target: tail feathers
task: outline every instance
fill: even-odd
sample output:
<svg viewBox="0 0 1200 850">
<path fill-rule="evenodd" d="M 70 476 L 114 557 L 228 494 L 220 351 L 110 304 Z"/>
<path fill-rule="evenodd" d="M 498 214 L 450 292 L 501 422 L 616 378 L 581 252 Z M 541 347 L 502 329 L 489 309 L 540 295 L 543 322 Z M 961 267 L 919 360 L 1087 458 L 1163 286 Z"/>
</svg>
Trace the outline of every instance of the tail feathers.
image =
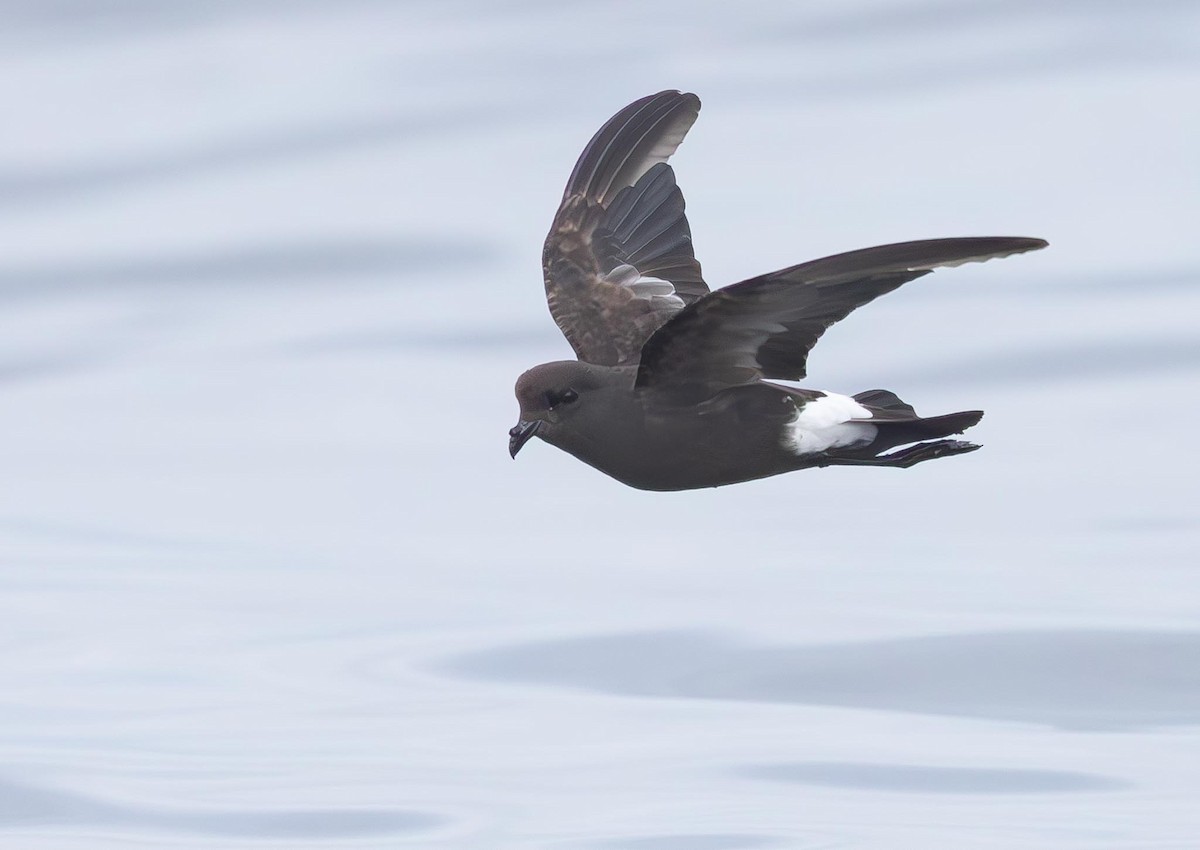
<svg viewBox="0 0 1200 850">
<path fill-rule="evenodd" d="M 878 415 L 881 411 L 890 414 L 901 414 L 906 417 L 917 418 L 914 408 L 901 400 L 897 395 L 890 391 L 880 389 L 868 390 L 852 396 L 856 401 L 872 410 L 872 413 Z M 898 416 L 888 416 L 882 418 L 901 418 Z"/>
<path fill-rule="evenodd" d="M 872 412 L 871 424 L 878 426 L 876 439 L 864 450 L 873 455 L 877 455 L 894 447 L 926 440 L 937 440 L 961 433 L 978 423 L 984 415 L 982 411 L 965 411 L 924 418 L 917 415 L 913 407 L 902 400 L 895 394 L 887 390 L 875 389 L 856 394 L 853 398 Z"/>
<path fill-rule="evenodd" d="M 873 419 L 872 423 L 877 425 L 877 437 L 870 447 L 873 452 L 878 453 L 902 445 L 919 441 L 940 439 L 961 433 L 978 423 L 983 417 L 983 411 L 964 411 L 932 417 L 903 420 L 888 420 Z"/>
</svg>

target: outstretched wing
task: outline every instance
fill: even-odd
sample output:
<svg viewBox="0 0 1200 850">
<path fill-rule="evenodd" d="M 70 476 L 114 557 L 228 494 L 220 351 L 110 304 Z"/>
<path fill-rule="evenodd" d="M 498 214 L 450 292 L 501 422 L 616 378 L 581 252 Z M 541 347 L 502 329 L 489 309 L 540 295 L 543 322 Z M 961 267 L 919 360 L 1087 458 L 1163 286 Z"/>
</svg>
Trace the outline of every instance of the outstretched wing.
<svg viewBox="0 0 1200 850">
<path fill-rule="evenodd" d="M 631 103 L 606 122 L 584 149 L 567 185 L 543 251 L 543 269 L 549 310 L 580 360 L 607 366 L 636 362 L 644 341 L 670 317 L 708 292 L 694 255 L 682 196 L 667 162 L 697 118 L 701 102 L 694 94 L 665 91 Z"/>
<path fill-rule="evenodd" d="M 987 260 L 1043 248 L 1048 244 L 1041 239 L 1010 237 L 980 237 L 917 241 L 874 247 L 823 258 L 747 280 L 717 291 L 693 303 L 654 333 L 643 348 L 636 384 L 640 387 L 672 387 L 688 398 L 703 398 L 729 386 L 749 383 L 761 378 L 795 380 L 805 376 L 807 354 L 826 329 L 860 306 L 939 267 Z"/>
</svg>

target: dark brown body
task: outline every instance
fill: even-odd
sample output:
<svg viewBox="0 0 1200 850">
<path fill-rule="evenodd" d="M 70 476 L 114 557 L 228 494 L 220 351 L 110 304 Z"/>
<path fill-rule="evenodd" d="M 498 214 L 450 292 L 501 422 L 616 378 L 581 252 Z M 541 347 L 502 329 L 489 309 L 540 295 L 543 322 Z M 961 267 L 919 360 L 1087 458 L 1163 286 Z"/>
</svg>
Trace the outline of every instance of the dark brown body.
<svg viewBox="0 0 1200 850">
<path fill-rule="evenodd" d="M 728 388 L 698 403 L 686 403 L 668 393 L 635 388 L 635 369 L 601 367 L 570 361 L 538 366 L 524 377 L 532 375 L 531 383 L 568 382 L 585 389 L 577 403 L 537 413 L 537 436 L 626 485 L 644 490 L 671 491 L 723 486 L 816 466 L 843 465 L 908 466 L 926 459 L 974 450 L 974 444 L 943 441 L 880 457 L 879 453 L 902 444 L 958 433 L 978 422 L 983 413 L 971 411 L 923 419 L 892 394 L 877 390 L 857 397 L 872 414 L 877 435 L 869 444 L 799 455 L 788 440 L 791 424 L 806 405 L 824 397 L 824 393 L 761 382 Z M 532 395 L 522 408 L 528 410 L 537 397 Z"/>
<path fill-rule="evenodd" d="M 606 415 L 594 417 L 596 428 L 576 427 L 561 433 L 549 428 L 539 436 L 586 463 L 628 485 L 639 489 L 667 491 L 721 486 L 787 472 L 819 463 L 820 457 L 799 457 L 785 448 L 785 429 L 796 414 L 795 399 L 785 391 L 762 385 L 731 388 L 698 405 L 683 407 L 670 406 L 632 389 L 632 375 L 627 386 Z"/>
<path fill-rule="evenodd" d="M 700 103 L 694 94 L 666 90 L 631 103 L 606 122 L 586 146 L 568 180 L 543 251 L 543 273 L 549 310 L 579 359 L 543 364 L 527 371 L 516 383 L 521 418 L 508 434 L 511 457 L 535 435 L 631 487 L 665 491 L 716 487 L 815 466 L 858 465 L 901 467 L 977 449 L 978 445 L 944 438 L 977 424 L 983 413 L 974 410 L 924 419 L 891 392 L 876 389 L 850 397 L 779 384 L 805 378 L 808 352 L 827 329 L 859 307 L 940 267 L 1004 257 L 1046 247 L 1044 240 L 1021 237 L 973 237 L 925 240 L 877 246 L 809 261 L 710 291 L 695 257 L 683 198 L 668 160 L 698 115 Z"/>
</svg>

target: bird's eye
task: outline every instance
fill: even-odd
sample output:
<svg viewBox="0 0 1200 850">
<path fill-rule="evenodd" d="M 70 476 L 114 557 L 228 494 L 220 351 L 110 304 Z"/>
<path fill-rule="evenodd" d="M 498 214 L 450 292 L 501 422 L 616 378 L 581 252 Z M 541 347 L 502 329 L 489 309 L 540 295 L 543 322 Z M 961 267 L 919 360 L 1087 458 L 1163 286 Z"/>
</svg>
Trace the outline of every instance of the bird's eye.
<svg viewBox="0 0 1200 850">
<path fill-rule="evenodd" d="M 547 391 L 546 396 L 547 404 L 549 409 L 553 409 L 561 404 L 570 404 L 578 400 L 578 393 L 574 390 L 569 388 L 561 391 Z"/>
</svg>

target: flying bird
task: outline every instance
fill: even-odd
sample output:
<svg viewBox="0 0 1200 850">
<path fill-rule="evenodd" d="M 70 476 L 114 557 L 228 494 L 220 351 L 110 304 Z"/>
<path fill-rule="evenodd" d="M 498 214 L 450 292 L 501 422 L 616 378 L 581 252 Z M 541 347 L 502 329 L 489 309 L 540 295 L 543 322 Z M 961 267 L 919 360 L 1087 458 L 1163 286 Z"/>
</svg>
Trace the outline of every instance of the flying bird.
<svg viewBox="0 0 1200 850">
<path fill-rule="evenodd" d="M 1019 237 L 944 238 L 877 246 L 806 262 L 709 292 L 695 256 L 683 198 L 668 161 L 698 116 L 701 103 L 695 94 L 667 90 L 628 104 L 603 125 L 584 149 L 568 181 L 543 250 L 543 272 L 549 310 L 578 359 L 541 364 L 520 375 L 515 388 L 521 416 L 509 433 L 512 458 L 534 435 L 633 488 L 666 491 L 722 486 L 805 468 L 842 465 L 902 467 L 977 450 L 979 445 L 949 438 L 980 422 L 978 409 L 923 418 L 891 391 L 875 389 L 850 396 L 775 383 L 805 378 L 807 354 L 827 328 L 866 303 L 940 267 L 1004 257 L 1046 247 L 1045 240 Z"/>
</svg>

